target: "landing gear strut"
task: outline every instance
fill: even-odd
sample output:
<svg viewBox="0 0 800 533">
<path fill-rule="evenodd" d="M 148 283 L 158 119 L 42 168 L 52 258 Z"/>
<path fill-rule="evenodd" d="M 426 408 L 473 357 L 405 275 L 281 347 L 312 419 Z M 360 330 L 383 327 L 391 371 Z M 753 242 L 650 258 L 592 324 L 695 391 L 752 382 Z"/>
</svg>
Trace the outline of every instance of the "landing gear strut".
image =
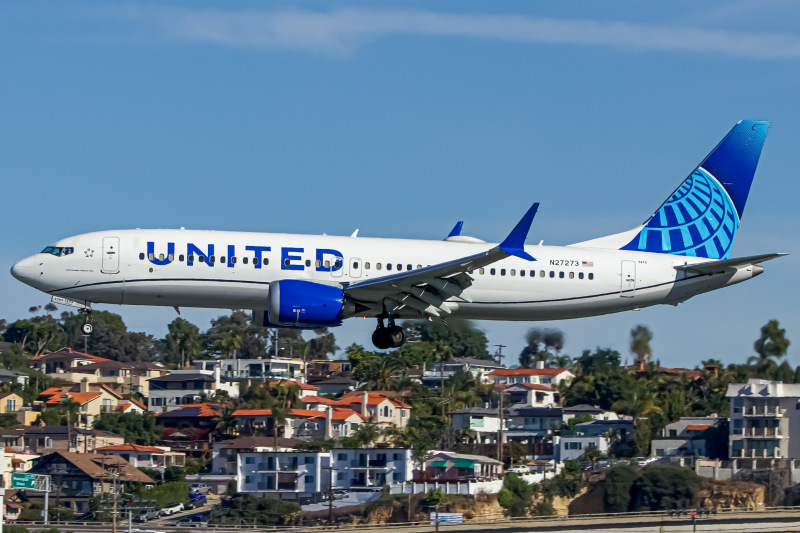
<svg viewBox="0 0 800 533">
<path fill-rule="evenodd" d="M 384 318 L 378 318 L 378 325 L 372 336 L 372 341 L 376 348 L 383 350 L 393 348 L 397 348 L 403 345 L 406 339 L 404 330 L 402 327 L 395 325 L 393 318 L 390 317 L 388 327 L 384 326 Z"/>
<path fill-rule="evenodd" d="M 81 326 L 81 331 L 83 335 L 89 335 L 93 332 L 93 327 L 91 323 L 91 309 L 86 309 L 81 311 L 85 314 L 85 322 Z"/>
</svg>

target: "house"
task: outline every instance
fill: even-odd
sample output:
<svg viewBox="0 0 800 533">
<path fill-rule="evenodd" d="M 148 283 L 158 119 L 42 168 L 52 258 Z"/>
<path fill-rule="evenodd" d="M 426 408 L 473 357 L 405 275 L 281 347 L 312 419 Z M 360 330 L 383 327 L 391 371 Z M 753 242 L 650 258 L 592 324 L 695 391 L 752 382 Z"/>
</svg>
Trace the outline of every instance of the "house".
<svg viewBox="0 0 800 533">
<path fill-rule="evenodd" d="M 215 475 L 236 475 L 238 466 L 238 453 L 257 451 L 275 451 L 277 445 L 277 451 L 293 451 L 301 441 L 296 439 L 291 439 L 279 437 L 276 441 L 273 437 L 261 436 L 245 436 L 232 439 L 216 441 L 213 445 L 211 473 Z"/>
<path fill-rule="evenodd" d="M 24 373 L 6 369 L 0 369 L 0 383 L 18 384 L 24 387 L 28 387 L 29 375 Z"/>
<path fill-rule="evenodd" d="M 18 394 L 12 393 L 6 393 L 4 394 L 0 394 L 0 414 L 15 414 L 22 408 L 24 401 Z"/>
<path fill-rule="evenodd" d="M 122 413 L 132 413 L 141 414 L 147 411 L 146 405 L 137 400 L 130 398 L 126 399 L 122 399 L 118 400 L 117 410 Z"/>
<path fill-rule="evenodd" d="M 338 375 L 329 378 L 314 382 L 314 385 L 319 387 L 318 394 L 325 395 L 337 396 L 354 391 L 358 385 L 358 382 L 354 379 L 345 375 Z"/>
<path fill-rule="evenodd" d="M 291 450 L 274 452 L 262 449 L 237 453 L 237 492 L 255 494 L 272 498 L 294 500 L 302 502 L 320 501 L 330 487 L 330 452 L 319 451 L 315 452 Z"/>
<path fill-rule="evenodd" d="M 37 371 L 60 378 L 60 374 L 68 373 L 80 366 L 98 362 L 107 362 L 112 360 L 106 358 L 75 351 L 65 347 L 63 350 L 40 355 L 32 358 L 31 363 L 31 367 Z"/>
<path fill-rule="evenodd" d="M 334 478 L 332 483 L 335 488 L 348 490 L 371 489 L 382 487 L 388 484 L 412 481 L 413 477 L 413 463 L 410 450 L 401 448 L 360 448 L 356 449 L 334 448 L 330 452 Z"/>
<path fill-rule="evenodd" d="M 393 425 L 399 427 L 406 427 L 410 418 L 411 406 L 397 399 L 393 398 L 393 394 L 387 391 L 364 391 L 362 392 L 351 392 L 336 400 L 335 406 L 349 408 L 368 418 L 370 422 L 386 425 Z"/>
<path fill-rule="evenodd" d="M 352 377 L 352 363 L 346 359 L 342 360 L 336 359 L 318 359 L 307 362 L 306 369 L 306 373 L 307 383 L 316 384 L 320 381 L 326 380 L 330 378 L 339 376 L 348 377 Z"/>
<path fill-rule="evenodd" d="M 211 453 L 211 443 L 219 434 L 217 427 L 218 420 L 223 408 L 218 404 L 206 403 L 182 405 L 174 410 L 159 413 L 155 415 L 159 424 L 164 428 L 159 443 L 164 446 L 169 446 L 172 450 L 181 451 L 192 457 L 202 457 Z"/>
<path fill-rule="evenodd" d="M 122 492 L 125 484 L 154 484 L 152 479 L 120 457 L 68 452 L 54 452 L 39 458 L 29 472 L 44 475 L 50 475 L 53 489 L 50 495 L 51 499 L 79 514 L 88 512 L 91 500 L 95 495 L 112 493 L 115 491 Z M 41 503 L 44 497 L 42 493 L 31 491 L 27 495 L 30 500 Z"/>
<path fill-rule="evenodd" d="M 709 429 L 716 428 L 728 421 L 715 415 L 707 417 L 682 417 L 678 421 L 668 424 L 663 428 L 659 437 L 653 439 L 651 445 L 651 456 L 661 457 L 666 456 L 694 456 L 707 457 L 711 456 L 707 438 Z"/>
<path fill-rule="evenodd" d="M 509 385 L 524 383 L 540 385 L 545 385 L 555 390 L 562 381 L 570 381 L 576 376 L 569 370 L 562 368 L 543 368 L 540 363 L 538 368 L 501 368 L 492 371 L 489 376 L 496 385 L 504 384 Z"/>
<path fill-rule="evenodd" d="M 502 388 L 503 392 L 513 405 L 533 407 L 553 407 L 558 405 L 558 393 L 553 390 L 550 386 L 530 383 L 517 383 L 512 385 L 497 385 L 497 388 Z"/>
<path fill-rule="evenodd" d="M 632 417 L 625 415 L 620 415 L 613 411 L 605 411 L 596 406 L 584 404 L 562 408 L 563 416 L 563 422 L 566 423 L 575 418 L 583 419 L 606 420 L 615 420 L 632 419 Z"/>
<path fill-rule="evenodd" d="M 421 381 L 423 385 L 433 388 L 440 387 L 442 378 L 446 381 L 456 374 L 461 372 L 471 374 L 474 379 L 478 379 L 481 383 L 490 384 L 495 381 L 489 376 L 494 370 L 503 369 L 503 366 L 491 360 L 468 358 L 455 358 L 444 361 L 444 363 L 437 361 L 422 369 Z"/>
<path fill-rule="evenodd" d="M 28 426 L 23 428 L 22 447 L 10 446 L 18 450 L 36 454 L 42 454 L 54 451 L 75 452 L 80 453 L 91 452 L 97 447 L 116 445 L 120 445 L 124 443 L 123 437 L 110 432 L 98 430 L 89 430 L 84 428 L 61 426 Z"/>
<path fill-rule="evenodd" d="M 526 446 L 526 455 L 532 458 L 555 458 L 555 451 L 553 445 L 553 432 L 562 427 L 562 420 L 563 414 L 561 408 L 549 407 L 535 407 L 515 406 L 507 411 L 506 429 L 504 433 L 504 441 L 509 442 L 513 441 Z"/>
<path fill-rule="evenodd" d="M 285 416 L 285 422 L 279 429 L 281 437 L 309 440 L 313 438 L 344 438 L 352 435 L 360 424 L 366 423 L 367 419 L 362 415 L 350 409 L 335 407 L 322 410 L 316 409 L 289 409 Z M 233 415 L 237 420 L 237 429 L 240 434 L 252 434 L 260 431 L 265 435 L 273 435 L 275 424 L 271 409 L 256 409 L 250 410 L 244 409 L 235 411 Z"/>
<path fill-rule="evenodd" d="M 12 473 L 23 473 L 28 471 L 33 465 L 34 461 L 41 456 L 37 454 L 28 453 L 16 450 L 10 447 L 5 447 L 4 459 L 5 463 L 3 473 L 4 487 L 11 487 Z"/>
<path fill-rule="evenodd" d="M 228 378 L 265 381 L 270 380 L 292 380 L 305 383 L 304 363 L 302 359 L 282 358 L 253 359 L 226 359 L 194 360 L 195 370 L 213 372 L 216 368 L 220 369 L 222 376 Z"/>
<path fill-rule="evenodd" d="M 225 392 L 231 398 L 238 398 L 238 382 L 221 378 L 220 369 L 216 368 L 213 372 L 207 371 L 174 371 L 170 374 L 149 379 L 148 409 L 152 411 L 169 411 L 184 405 L 197 403 L 204 398 L 209 398 L 220 392 Z"/>
<path fill-rule="evenodd" d="M 786 459 L 800 459 L 800 408 L 800 384 L 786 384 L 781 382 L 758 379 L 751 379 L 745 384 L 729 384 L 726 395 L 730 400 L 730 459 L 755 458 Z"/>
<path fill-rule="evenodd" d="M 40 393 L 39 400 L 43 402 L 45 407 L 54 406 L 70 401 L 80 404 L 79 413 L 81 418 L 80 422 L 84 425 L 91 426 L 96 418 L 107 412 L 114 412 L 117 408 L 117 403 L 121 397 L 103 384 L 93 386 L 89 384 L 88 380 L 84 379 L 78 384 L 67 385 L 62 387 L 52 387 Z"/>
<path fill-rule="evenodd" d="M 468 435 L 471 441 L 481 444 L 489 444 L 496 443 L 500 427 L 500 414 L 498 409 L 494 408 L 485 408 L 473 407 L 456 410 L 451 413 L 452 419 L 452 424 L 454 429 Z M 505 410 L 504 418 L 507 416 L 508 410 Z"/>
<path fill-rule="evenodd" d="M 623 441 L 633 439 L 633 420 L 597 420 L 578 424 L 572 429 L 562 429 L 559 447 L 559 459 L 563 461 L 581 458 L 589 446 L 595 446 L 601 454 L 607 454 L 616 440 Z"/>
<path fill-rule="evenodd" d="M 433 452 L 425 462 L 424 470 L 415 472 L 415 482 L 459 482 L 492 480 L 501 478 L 503 471 L 503 465 L 500 461 L 484 456 L 463 454 L 445 451 Z"/>
<path fill-rule="evenodd" d="M 95 453 L 103 455 L 113 455 L 122 458 L 136 468 L 144 468 L 157 469 L 163 472 L 167 468 L 174 466 L 183 467 L 185 464 L 185 454 L 181 452 L 171 451 L 169 447 L 159 446 L 147 446 L 130 443 L 125 444 L 99 447 L 95 449 Z"/>
</svg>

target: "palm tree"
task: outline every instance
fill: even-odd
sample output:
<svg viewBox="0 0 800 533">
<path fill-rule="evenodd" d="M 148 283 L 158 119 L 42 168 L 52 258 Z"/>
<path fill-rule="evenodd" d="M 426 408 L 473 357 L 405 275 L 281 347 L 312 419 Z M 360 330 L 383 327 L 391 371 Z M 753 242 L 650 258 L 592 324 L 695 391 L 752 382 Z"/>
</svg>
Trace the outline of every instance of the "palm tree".
<svg viewBox="0 0 800 533">
<path fill-rule="evenodd" d="M 273 442 L 276 455 L 278 451 L 278 438 L 280 430 L 285 424 L 289 413 L 289 409 L 279 406 L 274 406 L 271 410 L 271 414 L 273 421 Z M 276 463 L 277 461 L 277 455 L 276 457 Z"/>
<path fill-rule="evenodd" d="M 652 350 L 650 346 L 653 336 L 648 327 L 640 324 L 631 330 L 631 341 L 630 348 L 631 352 L 637 355 L 637 361 L 652 361 Z"/>
<path fill-rule="evenodd" d="M 216 425 L 216 429 L 226 435 L 231 434 L 237 427 L 237 419 L 232 415 L 236 410 L 236 406 L 232 404 L 225 405 L 216 418 L 217 423 Z"/>
<path fill-rule="evenodd" d="M 180 362 L 182 369 L 186 364 L 186 359 L 187 355 L 191 358 L 198 355 L 201 351 L 201 347 L 199 331 L 198 327 L 182 318 L 176 318 L 173 322 L 168 325 L 169 332 L 167 336 L 167 341 L 168 345 L 172 351 L 180 353 Z"/>
<path fill-rule="evenodd" d="M 625 390 L 623 393 L 623 398 L 613 403 L 611 409 L 616 412 L 620 412 L 631 415 L 633 418 L 635 426 L 640 418 L 653 414 L 661 414 L 662 410 L 658 406 L 652 396 L 653 393 L 638 384 L 636 386 Z"/>
<path fill-rule="evenodd" d="M 381 437 L 381 431 L 375 424 L 363 423 L 365 424 L 360 424 L 353 436 L 361 447 L 367 447 Z"/>
<path fill-rule="evenodd" d="M 399 366 L 396 360 L 388 357 L 382 358 L 379 366 L 374 372 L 370 379 L 367 380 L 366 387 L 369 390 L 394 390 L 402 381 L 404 373 L 403 369 Z"/>
<path fill-rule="evenodd" d="M 233 330 L 228 330 L 213 342 L 215 347 L 222 348 L 225 352 L 226 357 L 231 357 L 235 358 L 237 350 L 241 349 L 243 343 L 240 334 Z"/>
</svg>

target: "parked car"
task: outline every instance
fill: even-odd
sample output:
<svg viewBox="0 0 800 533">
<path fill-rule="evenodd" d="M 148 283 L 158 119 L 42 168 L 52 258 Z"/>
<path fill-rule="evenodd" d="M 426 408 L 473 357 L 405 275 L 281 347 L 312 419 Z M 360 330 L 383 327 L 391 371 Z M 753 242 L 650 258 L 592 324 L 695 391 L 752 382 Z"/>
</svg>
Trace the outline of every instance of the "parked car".
<svg viewBox="0 0 800 533">
<path fill-rule="evenodd" d="M 138 522 L 146 522 L 149 520 L 157 519 L 160 515 L 160 512 L 152 508 L 146 509 L 141 510 L 139 515 L 134 519 Z"/>
<path fill-rule="evenodd" d="M 207 484 L 203 483 L 191 483 L 190 489 L 193 494 L 206 494 L 210 493 L 210 488 Z"/>
<path fill-rule="evenodd" d="M 529 467 L 525 466 L 516 466 L 510 468 L 506 470 L 506 473 L 527 474 L 531 473 Z"/>
<path fill-rule="evenodd" d="M 191 499 L 185 503 L 183 505 L 184 510 L 195 509 L 206 505 L 206 501 L 205 496 L 196 497 Z"/>
<path fill-rule="evenodd" d="M 168 505 L 161 509 L 161 514 L 164 516 L 168 516 L 173 514 L 184 510 L 184 504 L 180 503 Z"/>
</svg>

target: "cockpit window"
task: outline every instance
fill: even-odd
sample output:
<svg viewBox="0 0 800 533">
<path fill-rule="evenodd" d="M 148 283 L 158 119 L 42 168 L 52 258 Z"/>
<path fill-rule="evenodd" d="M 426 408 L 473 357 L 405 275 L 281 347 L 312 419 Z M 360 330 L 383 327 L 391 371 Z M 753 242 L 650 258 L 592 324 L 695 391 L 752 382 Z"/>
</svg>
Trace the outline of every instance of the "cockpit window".
<svg viewBox="0 0 800 533">
<path fill-rule="evenodd" d="M 49 254 L 57 256 L 63 256 L 72 254 L 74 251 L 74 247 L 62 247 L 48 246 L 43 249 L 41 253 Z"/>
</svg>

